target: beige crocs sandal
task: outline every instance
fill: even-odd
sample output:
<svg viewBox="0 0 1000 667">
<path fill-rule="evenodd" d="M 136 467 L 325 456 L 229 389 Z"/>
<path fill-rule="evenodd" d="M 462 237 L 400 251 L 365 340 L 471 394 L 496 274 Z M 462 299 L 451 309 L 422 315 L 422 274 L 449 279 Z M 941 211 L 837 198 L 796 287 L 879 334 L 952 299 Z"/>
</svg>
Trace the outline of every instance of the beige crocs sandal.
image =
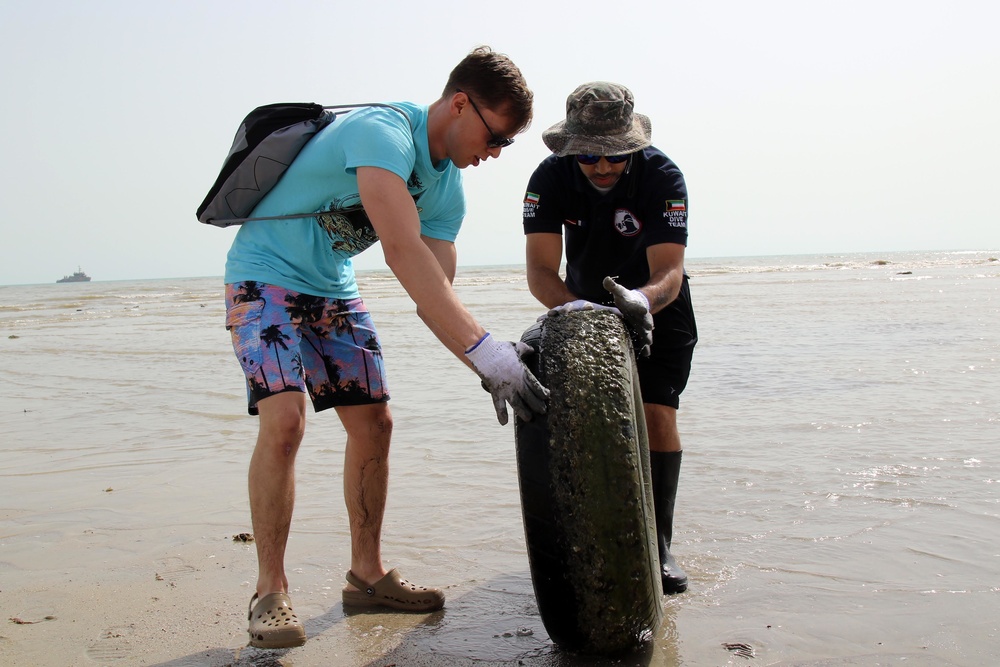
<svg viewBox="0 0 1000 667">
<path fill-rule="evenodd" d="M 359 590 L 353 591 L 343 590 L 342 597 L 344 606 L 365 607 L 382 607 L 411 612 L 429 612 L 439 610 L 444 606 L 445 598 L 443 592 L 437 589 L 417 586 L 401 578 L 397 570 L 393 569 L 375 584 L 369 585 L 361 581 L 349 570 L 346 575 L 347 581 Z"/>
<path fill-rule="evenodd" d="M 248 613 L 250 646 L 270 649 L 295 647 L 303 645 L 307 639 L 304 627 L 293 611 L 289 597 L 286 593 L 276 592 L 259 599 L 255 607 L 254 602 L 259 596 L 255 593 L 251 599 Z"/>
</svg>

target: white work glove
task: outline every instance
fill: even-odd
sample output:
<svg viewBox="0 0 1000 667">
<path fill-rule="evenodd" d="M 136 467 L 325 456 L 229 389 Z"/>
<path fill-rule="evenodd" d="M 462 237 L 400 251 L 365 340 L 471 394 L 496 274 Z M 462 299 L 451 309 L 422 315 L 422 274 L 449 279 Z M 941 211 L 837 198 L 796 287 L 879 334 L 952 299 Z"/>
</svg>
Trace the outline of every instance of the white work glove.
<svg viewBox="0 0 1000 667">
<path fill-rule="evenodd" d="M 466 355 L 482 379 L 484 388 L 491 394 L 499 423 L 504 426 L 508 421 L 507 402 L 511 405 L 518 417 L 525 421 L 530 421 L 534 414 L 544 414 L 549 393 L 522 362 L 523 357 L 534 352 L 530 346 L 522 342 L 497 341 L 488 332 Z"/>
<path fill-rule="evenodd" d="M 612 277 L 605 277 L 603 287 L 613 295 L 615 303 L 636 339 L 636 345 L 639 350 L 639 355 L 643 357 L 649 357 L 652 341 L 653 321 L 647 297 L 638 290 L 629 290 L 620 285 Z"/>
<path fill-rule="evenodd" d="M 599 310 L 608 310 L 620 315 L 620 313 L 617 308 L 607 306 L 582 299 L 571 301 L 551 309 L 545 314 L 538 317 L 536 321 L 540 322 L 550 316 L 556 316 L 565 315 L 576 311 Z"/>
</svg>

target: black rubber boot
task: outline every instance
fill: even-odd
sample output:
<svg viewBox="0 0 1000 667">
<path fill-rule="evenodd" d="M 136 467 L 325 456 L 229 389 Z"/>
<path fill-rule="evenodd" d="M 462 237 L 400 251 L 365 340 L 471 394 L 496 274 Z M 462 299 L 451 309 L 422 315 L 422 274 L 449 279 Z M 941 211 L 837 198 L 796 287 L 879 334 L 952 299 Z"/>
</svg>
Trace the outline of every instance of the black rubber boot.
<svg viewBox="0 0 1000 667">
<path fill-rule="evenodd" d="M 669 595 L 683 592 L 687 589 L 688 579 L 686 574 L 677 563 L 670 551 L 675 500 L 678 483 L 682 452 L 658 452 L 650 451 L 651 481 L 652 481 L 658 549 L 661 569 L 663 593 Z"/>
</svg>

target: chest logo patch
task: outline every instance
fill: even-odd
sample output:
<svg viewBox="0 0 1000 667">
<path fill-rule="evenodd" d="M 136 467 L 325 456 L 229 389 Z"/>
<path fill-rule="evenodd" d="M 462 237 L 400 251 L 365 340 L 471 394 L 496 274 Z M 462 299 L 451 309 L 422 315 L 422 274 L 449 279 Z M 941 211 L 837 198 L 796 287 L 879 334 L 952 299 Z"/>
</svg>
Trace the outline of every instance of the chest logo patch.
<svg viewBox="0 0 1000 667">
<path fill-rule="evenodd" d="M 614 217 L 614 225 L 617 231 L 622 235 L 628 237 L 634 236 L 641 231 L 642 225 L 640 221 L 633 216 L 631 212 L 626 209 L 616 209 Z"/>
</svg>

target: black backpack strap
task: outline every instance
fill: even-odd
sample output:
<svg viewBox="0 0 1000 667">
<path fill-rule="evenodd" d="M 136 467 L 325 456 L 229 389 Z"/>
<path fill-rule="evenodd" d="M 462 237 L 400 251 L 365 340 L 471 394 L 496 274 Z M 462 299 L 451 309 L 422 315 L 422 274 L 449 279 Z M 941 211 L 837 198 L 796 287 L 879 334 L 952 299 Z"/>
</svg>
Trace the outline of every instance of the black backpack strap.
<svg viewBox="0 0 1000 667">
<path fill-rule="evenodd" d="M 386 103 L 361 103 L 357 104 L 327 105 L 321 107 L 325 110 L 345 109 L 345 110 L 369 107 L 375 107 L 386 108 L 394 110 L 403 116 L 407 121 L 412 131 L 414 129 L 412 121 L 406 112 L 400 107 Z"/>
<path fill-rule="evenodd" d="M 325 111 L 345 110 L 346 111 L 363 108 L 372 107 L 388 108 L 394 110 L 403 116 L 407 121 L 410 127 L 411 132 L 414 130 L 413 123 L 407 113 L 400 107 L 391 104 L 383 103 L 359 103 L 355 104 L 326 105 L 321 108 Z M 242 224 L 249 221 L 268 220 L 280 220 L 313 217 L 317 217 L 324 212 L 313 212 L 309 213 L 288 214 L 276 216 L 238 218 L 226 219 L 227 226 L 231 225 Z M 339 115 L 339 112 L 333 115 Z"/>
</svg>

